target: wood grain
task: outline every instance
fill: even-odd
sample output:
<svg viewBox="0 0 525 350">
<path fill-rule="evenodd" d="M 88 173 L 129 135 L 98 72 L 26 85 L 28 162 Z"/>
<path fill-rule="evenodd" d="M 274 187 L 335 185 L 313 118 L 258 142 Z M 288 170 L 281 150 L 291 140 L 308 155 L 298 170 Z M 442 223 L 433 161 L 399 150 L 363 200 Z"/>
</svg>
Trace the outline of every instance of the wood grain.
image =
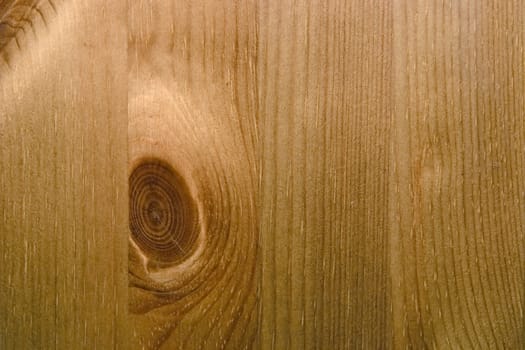
<svg viewBox="0 0 525 350">
<path fill-rule="evenodd" d="M 525 348 L 525 7 L 519 0 L 370 0 L 285 1 L 269 0 L 140 0 L 134 1 L 0 0 L 0 349 L 112 349 L 521 349 Z"/>
<path fill-rule="evenodd" d="M 395 115 L 390 190 L 393 322 L 394 346 L 398 348 L 412 347 L 417 348 L 519 349 L 525 347 L 525 328 L 523 314 L 525 291 L 525 191 L 524 187 L 525 163 L 525 5 L 519 1 L 396 1 L 394 12 L 394 67 Z"/>
<path fill-rule="evenodd" d="M 20 32 L 7 34 L 18 36 L 18 44 L 12 41 L 0 51 L 9 59 L 0 63 L 0 349 L 31 349 L 126 348 L 127 270 L 127 181 L 126 86 L 122 82 L 126 79 L 125 7 L 118 3 L 95 0 L 68 2 L 40 2 L 30 21 L 20 21 Z M 4 31 L 0 29 L 0 43 L 5 42 Z"/>
<path fill-rule="evenodd" d="M 388 282 L 388 154 L 391 105 L 390 73 L 392 8 L 381 1 L 333 1 L 313 2 L 261 1 L 259 11 L 259 46 L 258 60 L 261 131 L 262 172 L 261 207 L 262 293 L 261 341 L 263 348 L 292 349 L 384 348 L 388 346 L 388 310 L 390 305 Z"/>
<path fill-rule="evenodd" d="M 56 8 L 53 1 L 49 0 L 4 0 L 0 2 L 0 57 L 2 60 L 2 64 L 6 64 L 9 66 L 11 56 L 10 52 L 14 49 L 22 50 L 21 43 L 31 34 L 35 34 L 35 24 L 38 25 L 46 24 L 46 17 L 52 16 L 54 11 L 56 14 Z"/>
<path fill-rule="evenodd" d="M 158 192 L 160 206 L 174 208 L 165 212 L 167 219 L 181 223 L 168 230 L 157 229 L 145 215 L 141 228 L 130 236 L 129 272 L 130 276 L 130 321 L 135 347 L 175 349 L 220 348 L 244 349 L 256 347 L 258 314 L 258 214 L 256 109 L 257 105 L 255 70 L 255 6 L 252 2 L 230 1 L 135 1 L 129 7 L 129 173 L 133 173 L 144 164 L 144 158 L 160 161 L 172 168 L 172 174 L 167 177 L 156 171 L 146 180 L 129 189 L 133 199 L 138 191 L 144 193 L 138 205 L 130 207 L 130 215 L 140 216 L 155 201 L 154 196 Z M 157 248 L 166 247 L 160 256 L 140 243 L 146 239 L 158 242 L 162 240 L 170 243 L 154 243 Z M 164 195 L 171 189 L 180 195 L 179 201 Z M 199 222 L 194 226 L 190 222 L 191 211 Z M 171 186 L 164 185 L 164 179 L 170 178 Z"/>
</svg>

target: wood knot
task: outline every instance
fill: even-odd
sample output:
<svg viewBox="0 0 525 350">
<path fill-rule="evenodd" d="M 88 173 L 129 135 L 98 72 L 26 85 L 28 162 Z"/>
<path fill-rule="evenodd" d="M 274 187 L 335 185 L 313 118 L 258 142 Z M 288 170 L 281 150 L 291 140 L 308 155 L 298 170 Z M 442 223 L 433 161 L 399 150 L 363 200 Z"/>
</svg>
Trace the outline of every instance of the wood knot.
<svg viewBox="0 0 525 350">
<path fill-rule="evenodd" d="M 172 266 L 183 261 L 194 252 L 199 234 L 198 209 L 185 181 L 170 165 L 160 159 L 149 159 L 141 162 L 132 172 L 129 181 L 129 191 L 130 201 L 129 220 L 132 239 L 147 259 L 149 263 L 160 267 L 167 266 Z"/>
</svg>

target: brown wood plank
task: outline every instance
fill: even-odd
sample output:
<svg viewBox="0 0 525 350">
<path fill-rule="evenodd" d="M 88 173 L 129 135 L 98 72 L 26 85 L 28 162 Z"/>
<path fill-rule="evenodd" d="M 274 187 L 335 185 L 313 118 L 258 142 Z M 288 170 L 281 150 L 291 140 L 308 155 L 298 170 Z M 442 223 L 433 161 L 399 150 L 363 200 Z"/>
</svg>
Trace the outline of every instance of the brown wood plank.
<svg viewBox="0 0 525 350">
<path fill-rule="evenodd" d="M 525 5 L 520 1 L 403 1 L 395 1 L 394 34 L 394 63 L 395 118 L 390 186 L 391 240 L 394 330 L 394 347 L 437 348 L 517 349 L 525 346 L 525 329 L 523 315 L 525 272 L 525 156 Z"/>
<path fill-rule="evenodd" d="M 129 2 L 0 0 L 0 348 L 268 349 L 429 348 L 522 349 L 525 345 L 525 42 L 525 6 L 519 0 L 398 0 L 392 1 L 162 0 Z"/>
<path fill-rule="evenodd" d="M 265 349 L 300 349 L 387 348 L 389 343 L 388 228 L 388 170 L 389 124 L 391 117 L 391 55 L 392 13 L 387 1 L 259 1 L 258 79 L 259 83 L 262 162 L 261 219 L 262 275 L 261 295 L 262 313 L 261 343 Z"/>
<path fill-rule="evenodd" d="M 4 59 L 0 64 L 0 349 L 31 349 L 126 348 L 127 266 L 127 185 L 126 86 L 123 82 L 126 77 L 126 15 L 124 3 L 96 0 L 68 2 L 40 2 L 27 21 L 13 22 L 22 27 L 17 33 L 0 30 L 0 35 L 15 35 L 18 41 L 12 39 L 1 51 Z"/>
<path fill-rule="evenodd" d="M 129 163 L 131 203 L 130 207 L 131 229 L 129 262 L 130 284 L 129 290 L 130 320 L 134 345 L 138 348 L 195 349 L 200 347 L 241 349 L 256 347 L 258 314 L 257 294 L 259 279 L 258 266 L 257 161 L 255 51 L 255 4 L 249 1 L 202 1 L 138 1 L 130 3 L 129 80 Z"/>
</svg>

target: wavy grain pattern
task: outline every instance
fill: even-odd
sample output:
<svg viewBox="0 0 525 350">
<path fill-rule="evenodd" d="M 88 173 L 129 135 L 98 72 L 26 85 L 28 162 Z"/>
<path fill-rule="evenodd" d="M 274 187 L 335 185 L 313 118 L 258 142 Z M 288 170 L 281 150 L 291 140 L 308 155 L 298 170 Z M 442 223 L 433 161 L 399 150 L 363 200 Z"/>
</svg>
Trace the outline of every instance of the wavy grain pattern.
<svg viewBox="0 0 525 350">
<path fill-rule="evenodd" d="M 255 7 L 251 2 L 169 1 L 137 1 L 130 4 L 129 13 L 129 161 L 131 202 L 137 191 L 152 198 L 139 201 L 139 208 L 131 207 L 131 230 L 129 259 L 131 324 L 136 348 L 254 348 L 257 334 L 258 242 L 256 129 L 255 50 Z M 172 209 L 156 215 L 159 224 L 163 220 L 176 222 L 171 233 L 164 234 L 143 225 L 137 237 L 133 215 L 140 215 L 153 201 Z M 135 184 L 134 175 L 145 159 L 158 159 L 170 167 L 173 173 L 167 177 L 158 170 L 148 180 Z M 163 195 L 169 189 L 180 198 L 171 200 Z M 147 237 L 156 243 L 145 245 L 140 239 Z"/>
<path fill-rule="evenodd" d="M 0 349 L 524 349 L 525 341 L 525 7 L 521 0 L 325 0 L 167 0 L 112 1 L 108 0 L 0 0 Z"/>
<path fill-rule="evenodd" d="M 36 32 L 34 27 L 37 22 L 41 22 L 47 26 L 46 18 L 50 17 L 51 11 L 56 15 L 56 8 L 54 2 L 50 0 L 2 0 L 0 3 L 0 55 L 4 63 L 9 65 L 10 59 L 9 48 L 13 42 L 17 50 L 22 50 L 21 42 L 27 33 L 32 33 L 34 36 Z"/>
</svg>

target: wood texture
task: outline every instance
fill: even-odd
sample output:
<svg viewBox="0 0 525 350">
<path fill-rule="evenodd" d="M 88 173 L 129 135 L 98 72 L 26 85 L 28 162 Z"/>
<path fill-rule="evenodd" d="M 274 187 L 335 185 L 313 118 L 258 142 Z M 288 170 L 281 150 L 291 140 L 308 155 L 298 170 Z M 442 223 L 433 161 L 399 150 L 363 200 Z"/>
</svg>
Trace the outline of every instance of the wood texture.
<svg viewBox="0 0 525 350">
<path fill-rule="evenodd" d="M 525 194 L 524 190 L 525 152 L 525 5 L 518 1 L 398 1 L 395 8 L 394 27 L 394 67 L 395 115 L 390 190 L 393 322 L 394 344 L 396 348 L 414 347 L 419 348 L 519 349 L 525 346 L 525 330 L 523 314 L 525 291 Z"/>
<path fill-rule="evenodd" d="M 221 349 L 521 349 L 525 348 L 525 7 L 519 0 L 444 0 L 344 1 L 210 0 L 66 1 L 0 0 L 0 349 L 60 348 Z"/>
<path fill-rule="evenodd" d="M 258 316 L 258 224 L 257 139 L 256 129 L 257 103 L 255 72 L 256 28 L 255 6 L 252 2 L 168 1 L 136 1 L 129 7 L 129 172 L 148 159 L 156 159 L 168 163 L 189 188 L 189 195 L 173 204 L 174 211 L 166 213 L 178 221 L 176 214 L 196 206 L 200 225 L 193 233 L 188 224 L 189 216 L 183 214 L 180 225 L 166 231 L 147 225 L 147 217 L 141 230 L 130 237 L 130 320 L 134 343 L 137 347 L 174 349 L 219 348 L 243 349 L 256 347 Z M 193 249 L 181 263 L 174 259 L 159 264 L 158 257 L 137 245 L 138 238 L 156 239 L 160 235 L 181 242 L 180 236 L 194 235 L 196 240 Z M 146 198 L 164 190 L 160 174 L 152 174 L 151 178 L 130 192 L 143 191 L 143 199 L 138 206 L 131 207 L 130 215 L 139 215 L 155 200 Z M 172 244 L 166 254 L 182 254 L 180 245 Z M 180 193 L 184 192 L 180 182 L 172 188 Z M 169 200 L 160 200 L 160 205 L 170 206 Z"/>
<path fill-rule="evenodd" d="M 70 2 L 41 2 L 30 22 L 19 22 L 18 43 L 12 40 L 0 53 L 8 59 L 0 63 L 0 349 L 31 349 L 126 348 L 127 270 L 127 170 L 127 132 L 125 71 L 126 57 L 125 5 L 95 0 Z"/>
<path fill-rule="evenodd" d="M 388 156 L 391 103 L 390 75 L 392 11 L 383 1 L 347 1 L 299 2 L 261 1 L 259 11 L 259 47 L 258 60 L 263 176 L 261 195 L 262 303 L 261 341 L 265 348 L 288 349 L 386 348 L 388 344 L 388 311 L 390 303 L 388 281 Z"/>
</svg>

